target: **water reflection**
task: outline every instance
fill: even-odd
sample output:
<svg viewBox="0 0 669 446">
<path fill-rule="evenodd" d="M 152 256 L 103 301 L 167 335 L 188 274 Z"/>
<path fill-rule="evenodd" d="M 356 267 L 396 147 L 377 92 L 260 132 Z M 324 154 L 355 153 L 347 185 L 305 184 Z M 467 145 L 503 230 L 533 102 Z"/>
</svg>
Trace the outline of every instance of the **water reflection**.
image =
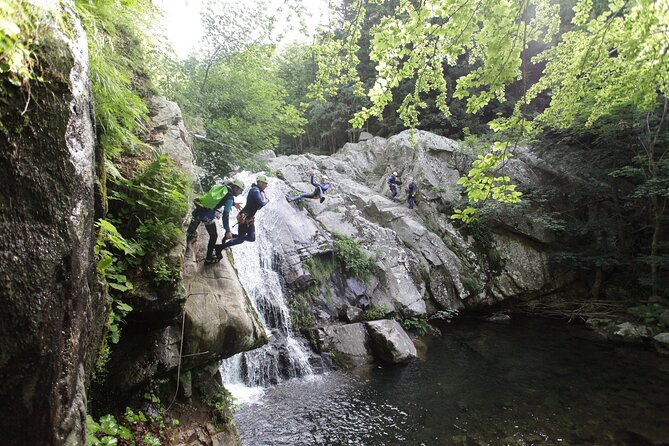
<svg viewBox="0 0 669 446">
<path fill-rule="evenodd" d="M 653 352 L 593 342 L 582 338 L 588 333 L 579 328 L 551 321 L 523 320 L 508 326 L 463 322 L 443 327 L 444 337 L 429 339 L 427 360 L 402 367 L 369 367 L 346 373 L 332 373 L 306 381 L 290 381 L 267 390 L 257 403 L 248 405 L 235 416 L 245 446 L 314 445 L 589 445 L 630 445 L 663 444 L 669 442 L 669 360 L 657 357 Z"/>
</svg>

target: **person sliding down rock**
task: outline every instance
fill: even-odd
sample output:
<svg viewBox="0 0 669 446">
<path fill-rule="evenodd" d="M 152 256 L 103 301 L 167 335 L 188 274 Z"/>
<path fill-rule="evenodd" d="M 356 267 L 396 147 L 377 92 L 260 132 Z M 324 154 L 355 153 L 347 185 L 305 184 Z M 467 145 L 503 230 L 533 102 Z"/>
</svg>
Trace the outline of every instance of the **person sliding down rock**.
<svg viewBox="0 0 669 446">
<path fill-rule="evenodd" d="M 391 200 L 395 200 L 396 197 L 398 192 L 397 190 L 397 186 L 402 184 L 402 182 L 398 177 L 397 179 L 398 174 L 397 172 L 393 172 L 391 176 L 388 177 L 387 181 L 387 185 L 388 183 L 391 194 Z"/>
<path fill-rule="evenodd" d="M 313 199 L 319 198 L 322 204 L 325 200 L 326 193 L 330 186 L 329 178 L 325 175 L 322 176 L 319 184 L 314 181 L 314 176 L 312 173 L 311 178 L 311 184 L 315 187 L 314 191 L 310 194 L 306 193 L 301 194 L 291 199 L 286 197 L 287 202 L 296 202 L 304 198 L 308 198 Z"/>
<path fill-rule="evenodd" d="M 246 205 L 237 216 L 238 226 L 238 234 L 234 235 L 222 243 L 215 246 L 216 258 L 221 259 L 223 250 L 242 243 L 246 241 L 251 242 L 255 242 L 255 230 L 254 221 L 256 212 L 269 203 L 269 199 L 265 195 L 264 191 L 268 184 L 267 176 L 261 174 L 257 176 L 256 181 L 252 186 L 247 196 Z"/>
<path fill-rule="evenodd" d="M 205 263 L 212 263 L 221 259 L 214 256 L 214 252 L 218 235 L 215 222 L 216 216 L 216 212 L 222 207 L 224 207 L 222 221 L 225 232 L 225 238 L 228 239 L 232 237 L 229 224 L 229 214 L 233 205 L 240 207 L 240 205 L 234 203 L 234 198 L 242 193 L 245 187 L 244 183 L 239 179 L 234 179 L 232 182 L 214 186 L 204 195 L 195 199 L 195 208 L 192 213 L 192 220 L 187 231 L 187 243 L 191 243 L 195 239 L 197 227 L 203 222 L 209 235 Z"/>
</svg>

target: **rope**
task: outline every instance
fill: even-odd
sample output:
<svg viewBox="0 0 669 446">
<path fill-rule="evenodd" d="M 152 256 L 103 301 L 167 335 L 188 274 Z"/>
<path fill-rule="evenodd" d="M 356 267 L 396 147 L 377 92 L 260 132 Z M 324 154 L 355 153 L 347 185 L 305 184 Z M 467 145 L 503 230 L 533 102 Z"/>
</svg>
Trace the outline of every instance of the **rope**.
<svg viewBox="0 0 669 446">
<path fill-rule="evenodd" d="M 177 372 L 176 389 L 172 400 L 168 406 L 167 405 L 166 412 L 170 409 L 176 400 L 178 394 L 179 388 L 180 378 L 180 374 L 183 356 L 182 356 L 184 336 L 185 320 L 186 311 L 184 309 L 182 317 L 181 336 L 179 351 L 179 360 Z M 186 303 L 184 303 L 184 307 L 190 297 L 194 295 L 204 295 L 208 293 L 201 292 L 199 293 L 191 293 L 187 295 L 186 299 Z M 207 352 L 199 353 L 200 354 L 209 353 Z M 187 356 L 193 356 L 192 354 Z"/>
</svg>

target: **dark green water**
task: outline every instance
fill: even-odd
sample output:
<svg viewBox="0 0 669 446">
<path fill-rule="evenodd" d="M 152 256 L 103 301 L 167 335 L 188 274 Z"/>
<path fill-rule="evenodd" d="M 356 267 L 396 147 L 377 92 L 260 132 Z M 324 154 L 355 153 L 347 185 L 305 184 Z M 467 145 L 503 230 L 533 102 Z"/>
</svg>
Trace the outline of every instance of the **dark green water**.
<svg viewBox="0 0 669 446">
<path fill-rule="evenodd" d="M 267 390 L 257 403 L 247 405 L 234 416 L 245 446 L 315 445 L 628 445 L 669 444 L 669 359 L 659 357 L 651 351 L 594 341 L 590 332 L 581 327 L 548 320 L 523 320 L 507 325 L 462 321 L 443 326 L 443 337 L 426 339 L 427 349 L 426 359 L 406 366 L 375 366 L 345 373 L 332 373 L 307 380 L 293 380 Z"/>
</svg>

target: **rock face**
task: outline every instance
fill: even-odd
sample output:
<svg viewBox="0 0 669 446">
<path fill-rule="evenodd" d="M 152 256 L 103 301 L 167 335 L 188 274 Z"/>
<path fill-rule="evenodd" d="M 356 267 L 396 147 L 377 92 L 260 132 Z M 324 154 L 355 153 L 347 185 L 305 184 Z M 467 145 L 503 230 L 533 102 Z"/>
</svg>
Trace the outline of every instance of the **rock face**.
<svg viewBox="0 0 669 446">
<path fill-rule="evenodd" d="M 0 174 L 2 181 L 0 196 L 0 291 L 3 305 L 0 321 L 0 428 L 3 445 L 42 445 L 83 444 L 86 409 L 86 381 L 96 357 L 104 329 L 104 301 L 97 278 L 93 253 L 94 185 L 96 180 L 92 107 L 88 75 L 87 43 L 79 22 L 73 18 L 66 33 L 55 28 L 43 27 L 38 54 L 45 83 L 31 82 L 31 100 L 25 113 L 20 114 L 26 105 L 24 92 L 9 83 L 5 77 L 0 78 L 0 126 L 3 130 L 0 140 Z M 72 2 L 52 2 L 52 7 L 63 7 L 66 15 L 72 15 Z"/>
<path fill-rule="evenodd" d="M 282 273 L 298 301 L 303 303 L 306 288 L 311 314 L 317 324 L 327 324 L 339 317 L 351 322 L 357 320 L 350 308 L 373 309 L 402 317 L 424 316 L 437 311 L 488 306 L 510 298 L 533 298 L 557 292 L 571 283 L 571 276 L 558 270 L 549 263 L 551 232 L 542 226 L 517 216 L 507 219 L 504 215 L 474 236 L 453 226 L 449 217 L 454 207 L 463 199 L 456 183 L 472 161 L 460 152 L 455 141 L 418 130 L 412 136 L 408 131 L 387 139 L 376 137 L 354 144 L 347 144 L 333 156 L 298 155 L 269 158 L 268 163 L 284 182 L 272 185 L 289 197 L 314 190 L 309 180 L 312 173 L 318 178 L 325 173 L 333 183 L 324 203 L 304 198 L 300 203 L 286 205 L 277 211 L 277 222 L 269 232 L 282 260 Z M 374 274 L 363 280 L 357 280 L 345 271 L 334 253 L 338 236 L 352 236 L 374 261 Z M 412 176 L 418 185 L 417 208 L 409 209 L 401 192 L 396 201 L 390 199 L 385 179 L 395 170 L 405 182 Z M 529 184 L 538 181 L 536 160 L 529 153 L 507 164 L 506 173 L 520 183 Z M 320 292 L 314 295 L 314 284 Z"/>
</svg>

